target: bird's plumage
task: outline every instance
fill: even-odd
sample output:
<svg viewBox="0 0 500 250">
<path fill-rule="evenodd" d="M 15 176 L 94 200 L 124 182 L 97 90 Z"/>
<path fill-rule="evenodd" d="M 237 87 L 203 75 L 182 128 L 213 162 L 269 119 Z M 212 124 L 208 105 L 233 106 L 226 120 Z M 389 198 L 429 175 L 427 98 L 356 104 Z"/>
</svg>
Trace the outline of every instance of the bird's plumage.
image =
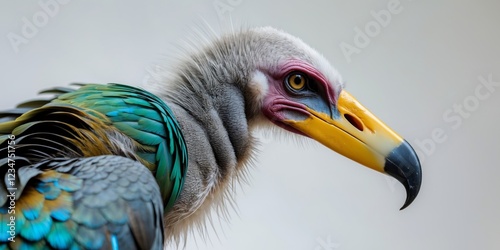
<svg viewBox="0 0 500 250">
<path fill-rule="evenodd" d="M 17 173 L 17 183 L 10 185 L 7 181 L 0 187 L 3 221 L 5 226 L 10 216 L 7 209 L 9 188 L 16 187 L 17 205 L 17 241 L 26 244 L 47 244 L 54 248 L 66 248 L 72 244 L 57 241 L 61 231 L 67 230 L 63 238 L 70 243 L 74 240 L 84 249 L 100 248 L 113 242 L 113 237 L 121 245 L 128 245 L 148 249 L 152 244 L 161 245 L 163 240 L 163 209 L 169 210 L 179 196 L 184 180 L 187 164 L 187 150 L 179 127 L 169 108 L 162 100 L 148 92 L 134 87 L 116 84 L 101 85 L 87 84 L 75 89 L 61 88 L 45 91 L 57 96 L 51 100 L 26 102 L 16 109 L 1 114 L 5 122 L 0 124 L 0 150 L 6 156 L 0 160 L 0 170 L 7 179 L 10 159 L 15 161 L 13 168 Z M 1 242 L 8 242 L 9 236 L 4 230 Z M 7 153 L 10 142 L 14 157 L 9 157 Z M 158 187 L 161 195 L 156 197 Z M 124 244 L 126 239 L 131 244 Z"/>
<path fill-rule="evenodd" d="M 0 221 L 3 230 L 0 235 L 3 248 L 9 249 L 119 249 L 146 249 L 158 249 L 163 243 L 163 224 L 161 218 L 163 214 L 163 206 L 158 186 L 149 184 L 155 181 L 147 169 L 137 162 L 124 157 L 108 155 L 73 159 L 59 158 L 43 161 L 31 166 L 30 180 L 19 193 L 21 197 L 15 203 L 15 214 L 7 214 L 8 208 L 4 206 L 0 214 Z M 15 237 L 10 242 L 9 225 L 11 216 L 15 216 Z M 21 169 L 17 172 L 19 176 L 27 176 L 26 170 Z"/>
<path fill-rule="evenodd" d="M 297 38 L 272 28 L 256 28 L 225 35 L 185 57 L 171 70 L 143 89 L 117 84 L 81 84 L 75 88 L 55 88 L 45 92 L 56 96 L 51 99 L 26 102 L 13 109 L 0 113 L 0 176 L 6 180 L 0 183 L 0 223 L 9 222 L 9 187 L 17 188 L 14 200 L 23 225 L 15 228 L 18 241 L 9 243 L 9 235 L 0 233 L 0 248 L 15 248 L 19 243 L 65 249 L 73 241 L 82 249 L 156 249 L 166 241 L 177 240 L 197 225 L 203 225 L 203 219 L 214 209 L 224 208 L 231 199 L 232 186 L 244 176 L 247 166 L 253 159 L 256 140 L 252 133 L 256 128 L 273 129 L 280 127 L 290 132 L 312 138 L 362 164 L 394 176 L 404 184 L 409 195 L 405 206 L 412 202 L 419 190 L 421 175 L 418 159 L 409 145 L 343 90 L 341 77 L 323 56 Z M 9 163 L 15 158 L 16 181 L 9 182 Z M 7 153 L 10 143 L 15 145 L 15 154 L 10 161 Z"/>
</svg>

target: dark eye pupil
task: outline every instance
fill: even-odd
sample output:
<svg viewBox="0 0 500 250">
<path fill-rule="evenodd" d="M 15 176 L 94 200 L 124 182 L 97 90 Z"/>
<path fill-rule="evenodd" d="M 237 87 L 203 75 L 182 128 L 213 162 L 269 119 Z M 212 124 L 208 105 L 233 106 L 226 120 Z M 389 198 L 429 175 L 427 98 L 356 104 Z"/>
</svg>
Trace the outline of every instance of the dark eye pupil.
<svg viewBox="0 0 500 250">
<path fill-rule="evenodd" d="M 296 85 L 297 83 L 297 85 L 301 84 L 302 80 L 302 77 L 300 75 L 296 75 L 293 80 Z"/>
</svg>

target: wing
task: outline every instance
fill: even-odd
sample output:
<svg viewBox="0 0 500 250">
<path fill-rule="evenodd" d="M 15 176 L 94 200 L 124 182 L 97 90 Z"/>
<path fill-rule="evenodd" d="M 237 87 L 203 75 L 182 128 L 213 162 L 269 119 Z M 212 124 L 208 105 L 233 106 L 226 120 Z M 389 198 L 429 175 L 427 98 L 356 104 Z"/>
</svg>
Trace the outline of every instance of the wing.
<svg viewBox="0 0 500 250">
<path fill-rule="evenodd" d="M 15 171 L 13 176 L 6 172 L 0 195 L 8 198 L 0 210 L 0 241 L 4 249 L 161 249 L 163 244 L 163 204 L 159 190 L 150 171 L 137 161 L 119 156 L 99 156 L 94 157 L 71 159 L 53 159 L 41 162 L 35 165 L 22 166 Z M 11 169 L 8 164 L 3 158 L 2 170 L 6 168 Z M 23 165 L 22 159 L 16 159 L 15 164 Z"/>
<path fill-rule="evenodd" d="M 179 196 L 182 188 L 187 168 L 187 150 L 180 127 L 169 107 L 160 99 L 147 91 L 134 87 L 118 84 L 101 85 L 97 84 L 86 84 L 77 91 L 60 95 L 53 103 L 68 104 L 91 110 L 105 116 L 113 127 L 135 141 L 137 149 L 136 153 L 143 162 L 153 173 L 160 188 L 166 211 L 170 209 Z"/>
<path fill-rule="evenodd" d="M 54 99 L 32 101 L 22 104 L 15 109 L 0 113 L 0 154 L 6 158 L 0 158 L 0 176 L 5 176 L 4 183 L 0 183 L 0 211 L 2 223 L 10 220 L 10 188 L 16 187 L 14 203 L 18 205 L 13 211 L 24 216 L 15 217 L 18 224 L 14 231 L 18 240 L 11 242 L 8 234 L 0 234 L 0 248 L 10 247 L 17 250 L 21 245 L 65 249 L 74 239 L 80 249 L 151 249 L 161 245 L 163 234 L 162 218 L 163 210 L 171 208 L 181 191 L 187 167 L 187 151 L 179 126 L 167 105 L 157 97 L 143 90 L 119 84 L 98 85 L 89 83 L 76 90 L 65 88 L 52 89 L 44 92 L 57 95 Z M 8 156 L 10 143 L 15 144 L 15 155 Z M 61 187 L 61 183 L 70 183 L 70 187 Z M 9 175 L 15 170 L 15 180 Z M 157 188 L 154 192 L 146 194 L 152 188 Z M 158 198 L 154 195 L 159 189 Z M 116 212 L 118 217 L 112 217 Z M 13 159 L 15 164 L 10 166 Z"/>
</svg>

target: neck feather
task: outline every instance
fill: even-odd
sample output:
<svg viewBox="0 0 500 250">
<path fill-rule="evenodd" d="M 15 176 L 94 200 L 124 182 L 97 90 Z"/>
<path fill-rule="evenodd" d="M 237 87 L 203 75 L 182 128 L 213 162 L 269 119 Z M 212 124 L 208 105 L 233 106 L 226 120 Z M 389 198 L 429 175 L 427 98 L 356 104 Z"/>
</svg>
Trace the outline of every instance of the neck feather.
<svg viewBox="0 0 500 250">
<path fill-rule="evenodd" d="M 162 87 L 157 87 L 152 91 L 165 100 L 174 112 L 183 132 L 188 147 L 188 169 L 184 186 L 179 199 L 165 217 L 167 228 L 166 232 L 177 241 L 186 233 L 188 228 L 193 224 L 204 225 L 200 221 L 214 208 L 219 212 L 225 213 L 226 209 L 225 203 L 232 201 L 233 184 L 245 176 L 245 166 L 251 158 L 255 143 L 251 133 L 249 123 L 260 116 L 260 110 L 249 99 L 253 98 L 254 94 L 248 84 L 257 64 L 243 40 L 234 39 L 221 39 L 211 47 L 198 54 L 191 56 L 189 60 L 182 63 L 173 77 L 161 83 Z M 163 87 L 166 83 L 167 88 Z"/>
</svg>

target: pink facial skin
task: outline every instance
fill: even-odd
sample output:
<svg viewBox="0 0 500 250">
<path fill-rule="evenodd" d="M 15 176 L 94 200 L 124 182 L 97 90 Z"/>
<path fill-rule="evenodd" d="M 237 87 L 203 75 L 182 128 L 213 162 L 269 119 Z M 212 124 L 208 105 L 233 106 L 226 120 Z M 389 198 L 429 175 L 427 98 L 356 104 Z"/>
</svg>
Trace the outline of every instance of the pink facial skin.
<svg viewBox="0 0 500 250">
<path fill-rule="evenodd" d="M 267 76 L 269 84 L 269 88 L 262 107 L 262 111 L 268 119 L 277 125 L 289 131 L 303 135 L 303 133 L 284 123 L 284 120 L 291 119 L 286 117 L 284 111 L 290 111 L 306 117 L 310 116 L 310 114 L 307 110 L 305 105 L 297 101 L 301 97 L 293 96 L 291 95 L 284 85 L 285 79 L 289 74 L 296 71 L 304 73 L 312 80 L 322 87 L 321 88 L 326 100 L 330 106 L 334 105 L 336 102 L 336 93 L 324 75 L 311 65 L 308 63 L 301 60 L 292 59 L 277 68 L 277 72 L 267 72 Z"/>
</svg>

